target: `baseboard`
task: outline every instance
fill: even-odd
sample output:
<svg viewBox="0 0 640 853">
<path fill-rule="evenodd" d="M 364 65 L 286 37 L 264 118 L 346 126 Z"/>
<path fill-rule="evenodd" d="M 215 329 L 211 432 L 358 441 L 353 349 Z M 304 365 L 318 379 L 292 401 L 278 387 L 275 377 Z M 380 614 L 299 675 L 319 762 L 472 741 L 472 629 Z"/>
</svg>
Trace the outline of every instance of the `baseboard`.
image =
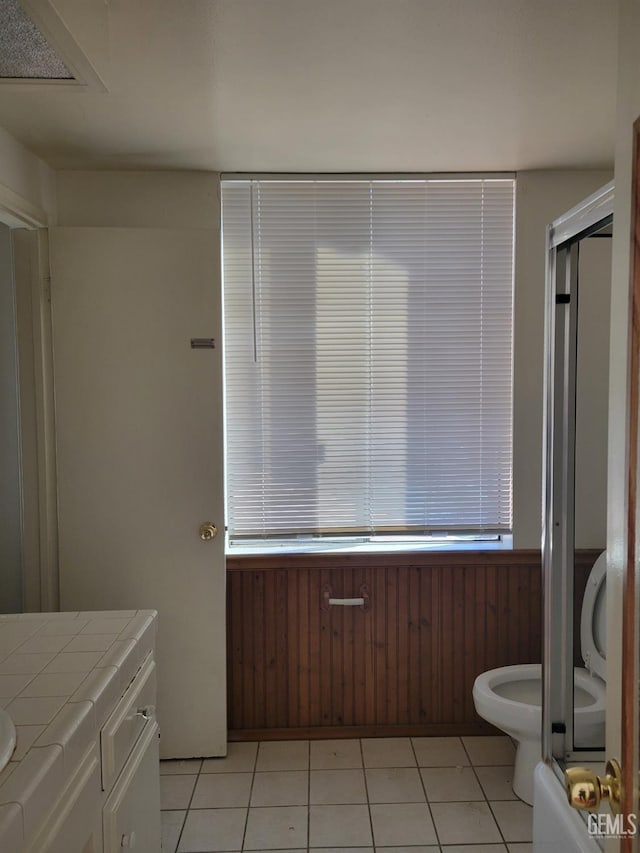
<svg viewBox="0 0 640 853">
<path fill-rule="evenodd" d="M 415 726 L 340 726 L 230 730 L 227 737 L 230 742 L 251 741 L 312 739 L 310 740 L 385 737 L 415 737 L 499 735 L 504 734 L 491 725 L 479 722 L 475 724 L 435 724 Z"/>
</svg>

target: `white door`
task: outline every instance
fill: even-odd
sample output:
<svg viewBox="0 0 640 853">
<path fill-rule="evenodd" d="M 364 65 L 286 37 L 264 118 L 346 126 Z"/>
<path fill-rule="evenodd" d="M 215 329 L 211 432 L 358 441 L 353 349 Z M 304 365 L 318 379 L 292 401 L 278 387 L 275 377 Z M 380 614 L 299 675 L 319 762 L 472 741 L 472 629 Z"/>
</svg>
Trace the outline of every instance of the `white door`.
<svg viewBox="0 0 640 853">
<path fill-rule="evenodd" d="M 51 263 L 58 477 L 61 610 L 156 608 L 159 613 L 158 646 L 159 716 L 162 757 L 214 756 L 226 753 L 225 589 L 223 486 L 221 314 L 218 232 L 210 229 L 57 228 L 51 231 Z M 198 527 L 210 521 L 221 531 L 216 538 L 203 542 Z M 191 348 L 193 338 L 215 339 L 215 348 Z"/>
</svg>

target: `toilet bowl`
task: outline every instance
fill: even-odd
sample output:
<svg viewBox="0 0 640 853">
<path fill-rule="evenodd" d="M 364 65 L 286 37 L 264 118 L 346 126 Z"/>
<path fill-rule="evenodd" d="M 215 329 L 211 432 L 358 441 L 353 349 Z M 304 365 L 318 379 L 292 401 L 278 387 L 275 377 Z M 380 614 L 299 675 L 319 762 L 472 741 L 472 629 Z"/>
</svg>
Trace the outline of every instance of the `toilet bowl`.
<svg viewBox="0 0 640 853">
<path fill-rule="evenodd" d="M 533 803 L 534 770 L 541 757 L 541 733 L 542 673 L 540 664 L 524 664 L 498 668 L 483 673 L 476 678 L 473 688 L 473 698 L 477 713 L 486 720 L 509 735 L 517 744 L 513 783 L 513 789 L 517 796 L 529 804 Z M 574 668 L 574 744 L 582 747 L 604 745 L 604 735 L 606 700 L 605 681 L 605 628 L 605 593 L 606 556 L 604 552 L 595 562 L 588 579 L 582 606 L 581 621 L 581 649 L 586 668 Z"/>
</svg>

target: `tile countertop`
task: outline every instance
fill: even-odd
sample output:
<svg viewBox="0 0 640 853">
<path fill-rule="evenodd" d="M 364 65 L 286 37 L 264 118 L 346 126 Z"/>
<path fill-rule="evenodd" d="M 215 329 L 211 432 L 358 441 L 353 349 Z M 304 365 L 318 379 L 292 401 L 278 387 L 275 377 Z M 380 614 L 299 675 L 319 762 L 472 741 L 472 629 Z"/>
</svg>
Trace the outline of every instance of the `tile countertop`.
<svg viewBox="0 0 640 853">
<path fill-rule="evenodd" d="M 16 850 L 40 824 L 69 778 L 147 656 L 155 646 L 157 612 L 150 610 L 134 610 L 0 615 L 0 706 L 6 709 L 16 727 L 17 743 L 10 762 L 0 773 L 0 848 L 9 840 Z"/>
</svg>

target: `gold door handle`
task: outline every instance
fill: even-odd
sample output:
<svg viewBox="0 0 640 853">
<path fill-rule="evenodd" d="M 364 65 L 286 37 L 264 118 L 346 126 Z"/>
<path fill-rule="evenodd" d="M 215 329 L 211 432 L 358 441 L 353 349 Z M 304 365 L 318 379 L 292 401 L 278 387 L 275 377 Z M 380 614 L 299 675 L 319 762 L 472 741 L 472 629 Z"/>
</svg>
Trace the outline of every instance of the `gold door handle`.
<svg viewBox="0 0 640 853">
<path fill-rule="evenodd" d="M 200 539 L 204 541 L 209 541 L 213 539 L 217 536 L 217 527 L 212 522 L 206 522 L 200 525 L 199 532 Z"/>
<path fill-rule="evenodd" d="M 612 812 L 616 814 L 620 814 L 622 785 L 621 769 L 617 760 L 613 759 L 607 762 L 604 776 L 600 777 L 591 769 L 582 767 L 573 767 L 565 770 L 565 783 L 568 800 L 571 806 L 577 809 L 591 811 L 597 811 L 602 801 L 608 801 Z"/>
</svg>

